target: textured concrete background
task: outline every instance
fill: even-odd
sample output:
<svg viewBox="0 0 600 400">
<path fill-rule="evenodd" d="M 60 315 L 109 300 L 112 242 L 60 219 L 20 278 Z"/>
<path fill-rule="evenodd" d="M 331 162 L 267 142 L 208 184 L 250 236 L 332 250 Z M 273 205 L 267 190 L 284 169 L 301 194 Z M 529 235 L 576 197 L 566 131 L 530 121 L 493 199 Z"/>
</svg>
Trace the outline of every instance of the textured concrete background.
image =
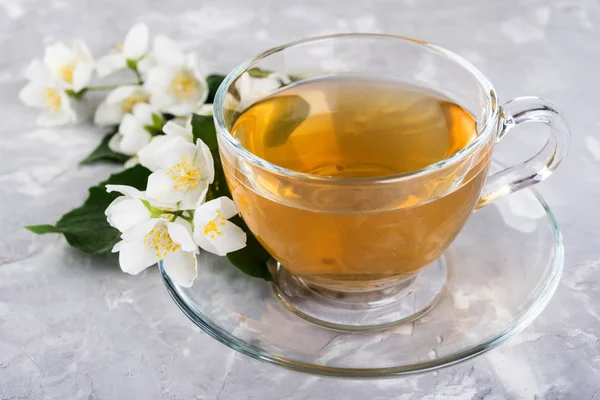
<svg viewBox="0 0 600 400">
<path fill-rule="evenodd" d="M 600 79 L 600 3 L 594 0 L 484 1 L 355 0 L 351 2 L 319 0 L 288 2 L 279 0 L 163 1 L 128 1 L 0 0 L 0 399 L 411 399 L 600 399 L 600 162 L 599 107 Z M 362 31 L 394 33 L 419 38 L 447 47 L 468 58 L 492 80 L 504 102 L 517 95 L 534 94 L 548 98 L 565 112 L 574 134 L 570 156 L 554 177 L 541 185 L 541 191 L 556 214 L 564 234 L 566 250 L 565 274 L 557 293 L 545 312 L 528 328 L 506 344 L 477 359 L 434 373 L 383 381 L 354 381 L 315 377 L 287 371 L 236 354 L 199 331 L 170 301 L 155 268 L 135 277 L 122 274 L 111 257 L 93 257 L 71 250 L 59 236 L 34 236 L 21 226 L 53 221 L 85 198 L 87 187 L 108 175 L 110 166 L 78 168 L 76 163 L 96 145 L 103 131 L 87 125 L 51 130 L 34 127 L 35 112 L 22 106 L 16 99 L 26 64 L 43 53 L 43 45 L 58 39 L 84 38 L 97 56 L 119 41 L 134 22 L 145 21 L 153 32 L 168 34 L 188 48 L 200 49 L 212 71 L 225 72 L 242 60 L 268 47 L 301 37 L 334 32 Z M 508 138 L 499 151 L 518 150 L 519 142 Z"/>
</svg>

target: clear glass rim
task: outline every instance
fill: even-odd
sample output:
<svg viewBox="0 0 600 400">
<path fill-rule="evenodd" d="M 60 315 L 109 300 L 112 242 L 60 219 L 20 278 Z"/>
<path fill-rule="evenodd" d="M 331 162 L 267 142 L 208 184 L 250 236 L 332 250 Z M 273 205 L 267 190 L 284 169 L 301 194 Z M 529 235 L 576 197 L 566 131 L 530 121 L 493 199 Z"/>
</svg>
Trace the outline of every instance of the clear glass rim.
<svg viewBox="0 0 600 400">
<path fill-rule="evenodd" d="M 474 152 L 494 134 L 500 113 L 500 107 L 498 103 L 496 93 L 490 81 L 474 66 L 464 58 L 444 48 L 411 38 L 395 35 L 367 33 L 348 33 L 311 37 L 295 41 L 272 48 L 240 64 L 229 73 L 219 87 L 215 96 L 213 117 L 215 122 L 218 137 L 234 150 L 237 155 L 256 165 L 275 174 L 297 179 L 339 184 L 390 183 L 408 179 L 426 174 L 461 161 Z M 224 113 L 224 102 L 228 89 L 234 81 L 257 62 L 273 54 L 291 47 L 312 43 L 340 39 L 363 38 L 369 38 L 396 39 L 411 42 L 434 51 L 451 60 L 470 73 L 476 80 L 486 95 L 486 108 L 491 110 L 482 123 L 478 123 L 481 127 L 476 138 L 465 147 L 449 157 L 418 170 L 380 177 L 358 177 L 354 178 L 322 176 L 292 170 L 275 165 L 255 155 L 241 145 L 233 136 L 225 124 Z"/>
<path fill-rule="evenodd" d="M 252 358 L 295 371 L 324 376 L 348 378 L 389 378 L 426 372 L 458 364 L 493 349 L 524 329 L 543 311 L 555 293 L 561 278 L 564 264 L 564 249 L 561 231 L 551 210 L 541 195 L 533 188 L 523 189 L 531 193 L 544 210 L 553 234 L 555 254 L 548 272 L 548 278 L 530 290 L 539 292 L 539 296 L 533 299 L 530 305 L 513 319 L 513 323 L 496 334 L 463 350 L 426 362 L 416 363 L 399 367 L 371 368 L 352 368 L 320 366 L 292 360 L 274 355 L 240 339 L 217 325 L 200 310 L 191 307 L 192 302 L 186 301 L 185 296 L 176 287 L 165 272 L 162 261 L 159 261 L 159 269 L 168 293 L 183 313 L 195 324 L 212 337 L 232 349 Z"/>
</svg>

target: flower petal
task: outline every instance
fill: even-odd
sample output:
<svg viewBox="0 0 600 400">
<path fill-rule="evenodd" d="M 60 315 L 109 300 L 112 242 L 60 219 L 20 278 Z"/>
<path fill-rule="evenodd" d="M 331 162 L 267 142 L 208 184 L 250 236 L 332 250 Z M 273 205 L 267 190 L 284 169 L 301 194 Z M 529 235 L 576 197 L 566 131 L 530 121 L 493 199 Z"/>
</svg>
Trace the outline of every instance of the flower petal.
<svg viewBox="0 0 600 400">
<path fill-rule="evenodd" d="M 240 108 L 244 109 L 259 100 L 274 92 L 281 87 L 281 83 L 277 76 L 270 75 L 264 78 L 252 78 L 247 71 L 236 80 L 235 86 L 238 91 L 240 98 Z"/>
<path fill-rule="evenodd" d="M 217 210 L 220 212 L 222 217 L 227 218 L 236 214 L 235 206 L 232 200 L 226 197 L 221 197 L 203 204 L 196 209 L 194 216 L 194 240 L 199 246 L 207 251 L 223 256 L 230 252 L 238 250 L 244 247 L 246 243 L 246 234 L 241 228 L 228 221 L 218 218 Z M 206 229 L 207 225 L 213 223 L 213 230 Z"/>
<path fill-rule="evenodd" d="M 148 177 L 146 193 L 150 198 L 155 199 L 160 202 L 171 203 L 177 203 L 181 201 L 185 195 L 185 191 L 175 187 L 174 182 L 171 177 L 167 172 L 167 170 L 161 169 L 155 172 L 154 172 Z"/>
<path fill-rule="evenodd" d="M 109 54 L 97 60 L 95 66 L 98 77 L 103 78 L 117 71 L 124 69 L 126 66 L 126 62 L 125 57 L 121 54 Z"/>
<path fill-rule="evenodd" d="M 192 161 L 195 159 L 195 146 L 182 137 L 175 137 L 169 136 L 165 142 L 160 157 L 158 161 L 161 168 L 169 169 L 184 159 Z"/>
<path fill-rule="evenodd" d="M 220 255 L 219 251 L 214 245 L 199 229 L 195 229 L 194 232 L 194 240 L 197 245 L 204 250 L 214 254 Z"/>
<path fill-rule="evenodd" d="M 206 78 L 207 72 L 205 69 L 204 63 L 198 53 L 193 52 L 186 55 L 186 66 L 193 71 L 194 76 L 203 84 L 204 88 L 207 88 Z"/>
<path fill-rule="evenodd" d="M 178 104 L 174 104 L 164 105 L 162 109 L 166 112 L 173 115 L 178 116 L 185 116 L 193 112 L 197 108 L 198 104 L 196 103 L 182 103 Z M 160 101 L 158 102 L 163 102 L 163 97 L 159 97 Z M 154 100 L 157 101 L 159 100 Z"/>
<path fill-rule="evenodd" d="M 111 251 L 112 253 L 119 252 L 122 247 L 125 243 L 126 242 L 122 240 L 120 241 L 114 245 Z"/>
<path fill-rule="evenodd" d="M 208 191 L 209 185 L 208 181 L 199 181 L 197 188 L 192 188 L 187 190 L 179 205 L 179 210 L 192 210 L 194 209 L 204 202 L 204 200 Z"/>
<path fill-rule="evenodd" d="M 152 171 L 155 171 L 161 168 L 160 163 L 160 158 L 165 150 L 165 146 L 169 141 L 169 137 L 165 136 L 159 136 L 152 138 L 150 143 L 138 152 L 139 161 L 141 165 L 147 168 Z"/>
<path fill-rule="evenodd" d="M 149 69 L 146 80 L 144 83 L 144 87 L 148 92 L 152 93 L 159 92 L 163 92 L 167 91 L 170 84 L 175 75 L 179 72 L 180 68 L 176 66 L 164 65 L 159 65 Z"/>
<path fill-rule="evenodd" d="M 198 274 L 196 257 L 194 253 L 179 250 L 177 251 L 171 252 L 163 258 L 163 268 L 172 281 L 178 285 L 184 287 L 191 287 Z"/>
<path fill-rule="evenodd" d="M 121 121 L 124 115 L 124 113 L 120 104 L 111 104 L 105 101 L 100 103 L 94 114 L 94 123 L 99 126 L 114 125 L 118 125 Z"/>
<path fill-rule="evenodd" d="M 179 136 L 184 138 L 191 143 L 193 139 L 193 135 L 190 129 L 183 127 L 177 123 L 172 121 L 168 121 L 163 127 L 163 131 L 166 135 L 175 137 Z"/>
<path fill-rule="evenodd" d="M 28 80 L 44 84 L 48 84 L 52 82 L 52 77 L 48 68 L 42 61 L 38 59 L 34 59 L 28 66 L 25 71 L 25 76 Z"/>
<path fill-rule="evenodd" d="M 217 250 L 219 255 L 223 256 L 227 254 L 238 250 L 245 247 L 247 238 L 245 233 L 241 228 L 230 222 L 226 221 L 223 226 L 219 226 L 219 231 L 223 234 L 219 235 L 215 235 L 214 238 L 210 237 L 207 238 Z"/>
<path fill-rule="evenodd" d="M 121 269 L 125 272 L 134 275 L 136 275 L 147 268 L 158 262 L 158 258 L 155 253 L 154 249 L 147 247 L 142 240 L 137 241 L 126 241 L 121 246 L 119 252 L 119 261 Z"/>
<path fill-rule="evenodd" d="M 123 85 L 114 89 L 108 94 L 106 98 L 106 102 L 110 104 L 120 104 L 122 101 L 131 96 L 139 90 L 143 90 L 143 87 L 139 85 Z"/>
<path fill-rule="evenodd" d="M 149 132 L 142 127 L 138 125 L 137 129 L 133 129 L 127 133 L 123 132 L 122 135 L 122 139 L 120 145 L 121 153 L 128 155 L 133 155 L 137 154 L 140 150 L 149 144 L 152 138 Z"/>
<path fill-rule="evenodd" d="M 46 97 L 44 94 L 44 88 L 38 83 L 33 82 L 29 82 L 19 93 L 19 98 L 26 106 L 40 108 L 45 108 L 46 104 Z"/>
<path fill-rule="evenodd" d="M 117 133 L 112 136 L 109 141 L 108 144 L 109 149 L 113 151 L 114 152 L 121 153 L 121 143 L 123 136 L 123 135 L 117 132 Z"/>
<path fill-rule="evenodd" d="M 148 54 L 148 53 L 140 60 L 139 60 L 137 64 L 138 70 L 144 79 L 144 81 L 147 77 L 147 75 L 149 70 L 157 65 L 157 63 L 156 59 L 153 54 Z"/>
<path fill-rule="evenodd" d="M 153 116 L 154 114 L 158 116 L 162 119 L 159 111 L 153 106 L 147 103 L 137 103 L 132 110 L 132 114 L 136 117 L 142 126 L 150 125 L 154 125 Z"/>
<path fill-rule="evenodd" d="M 180 217 L 178 217 L 175 222 L 169 222 L 166 224 L 169 235 L 173 241 L 175 243 L 180 245 L 182 250 L 188 252 L 197 252 L 197 245 L 194 243 L 192 235 L 192 227 L 190 223 L 184 219 Z"/>
<path fill-rule="evenodd" d="M 228 197 L 223 196 L 216 199 L 214 199 L 202 204 L 196 208 L 193 221 L 195 227 L 202 227 L 217 217 L 217 211 L 219 211 L 223 217 L 227 219 L 232 217 L 237 214 L 235 203 Z"/>
<path fill-rule="evenodd" d="M 91 79 L 94 68 L 93 63 L 85 63 L 77 63 L 73 71 L 73 79 L 72 83 L 73 87 L 73 91 L 78 92 L 85 88 L 89 83 Z"/>
<path fill-rule="evenodd" d="M 88 63 L 93 64 L 93 58 L 90 50 L 86 43 L 82 40 L 76 40 L 73 44 L 73 52 L 76 57 L 78 61 L 82 61 Z"/>
<path fill-rule="evenodd" d="M 168 169 L 180 162 L 182 158 L 194 159 L 195 146 L 182 137 L 165 136 L 154 137 L 149 145 L 140 150 L 138 154 L 141 164 L 152 171 L 160 169 Z"/>
<path fill-rule="evenodd" d="M 125 161 L 124 165 L 123 165 L 125 169 L 131 168 L 139 164 L 139 158 L 136 156 L 134 156 Z"/>
<path fill-rule="evenodd" d="M 51 111 L 45 111 L 40 114 L 36 120 L 36 124 L 40 126 L 47 127 L 54 127 L 67 124 L 74 123 L 76 122 L 76 114 L 70 108 L 66 109 L 64 108 L 57 112 Z"/>
<path fill-rule="evenodd" d="M 143 56 L 147 52 L 149 43 L 149 30 L 146 24 L 142 23 L 138 23 L 131 28 L 126 35 L 123 47 L 123 53 L 126 58 L 136 60 Z"/>
<path fill-rule="evenodd" d="M 209 222 L 213 220 L 217 215 L 217 211 L 220 207 L 220 202 L 218 202 L 219 199 L 214 199 L 200 205 L 196 209 L 194 213 L 193 224 L 196 230 L 205 225 Z"/>
<path fill-rule="evenodd" d="M 185 62 L 185 54 L 180 50 L 178 45 L 168 37 L 161 35 L 157 35 L 154 40 L 153 48 L 153 52 L 157 60 L 158 64 L 169 65 L 183 65 Z"/>
<path fill-rule="evenodd" d="M 123 197 L 119 197 L 109 205 L 105 212 L 107 217 L 108 223 L 113 227 L 117 229 L 122 233 L 128 231 L 135 226 L 151 218 L 150 212 L 139 199 L 135 199 Z"/>
<path fill-rule="evenodd" d="M 209 201 L 200 207 L 207 206 L 208 209 L 208 204 L 211 203 L 211 210 L 212 208 L 216 214 L 216 210 L 219 210 L 221 214 L 224 218 L 228 219 L 238 214 L 235 204 L 229 197 L 223 196 L 216 199 Z"/>
<path fill-rule="evenodd" d="M 117 185 L 109 184 L 105 186 L 107 192 L 109 193 L 114 192 L 118 192 L 124 195 L 128 196 L 132 198 L 137 199 L 143 198 L 143 193 L 137 189 L 131 186 L 123 185 Z"/>
<path fill-rule="evenodd" d="M 213 114 L 213 104 L 205 104 L 200 107 L 200 108 L 196 113 L 196 114 L 206 116 L 212 116 Z"/>
<path fill-rule="evenodd" d="M 205 143 L 199 138 L 196 142 L 196 147 L 195 156 L 194 160 L 200 169 L 201 179 L 207 180 L 211 184 L 213 183 L 215 174 L 214 166 L 214 162 L 211 151 Z"/>
<path fill-rule="evenodd" d="M 72 51 L 62 42 L 58 42 L 46 47 L 44 57 L 44 62 L 49 69 L 54 74 L 63 66 L 68 63 L 73 61 L 74 55 Z"/>
<path fill-rule="evenodd" d="M 157 224 L 164 223 L 164 220 L 159 218 L 149 218 L 144 220 L 133 226 L 127 231 L 123 232 L 121 236 L 123 240 L 128 241 L 143 241 L 145 235 L 149 233 Z"/>
</svg>

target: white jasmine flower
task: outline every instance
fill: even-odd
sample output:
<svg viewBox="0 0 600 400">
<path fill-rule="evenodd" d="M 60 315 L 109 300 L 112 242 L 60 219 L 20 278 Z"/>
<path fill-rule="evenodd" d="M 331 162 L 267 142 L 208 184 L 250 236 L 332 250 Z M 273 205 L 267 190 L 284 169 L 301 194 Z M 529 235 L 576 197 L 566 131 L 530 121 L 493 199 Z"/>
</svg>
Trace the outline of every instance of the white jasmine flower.
<svg viewBox="0 0 600 400">
<path fill-rule="evenodd" d="M 290 83 L 289 77 L 283 74 L 277 73 L 272 73 L 265 77 L 252 77 L 248 72 L 244 72 L 235 82 L 235 87 L 239 95 L 240 100 L 237 109 L 241 111 L 257 101 L 271 94 L 286 84 Z"/>
<path fill-rule="evenodd" d="M 38 108 L 43 110 L 35 122 L 40 126 L 44 126 L 48 127 L 62 125 L 76 122 L 76 114 L 71 105 L 71 101 L 64 91 L 60 84 L 53 79 L 49 70 L 40 60 L 34 60 L 27 69 L 25 73 L 30 82 L 19 92 L 19 97 L 24 104 L 30 107 Z"/>
<path fill-rule="evenodd" d="M 181 210 L 193 209 L 203 201 L 209 186 L 214 180 L 214 166 L 211 152 L 204 142 L 197 140 L 196 144 L 191 143 L 185 138 L 180 136 L 168 135 L 162 144 L 162 148 L 152 153 L 153 148 L 140 151 L 139 155 L 142 165 L 149 165 L 147 159 L 151 160 L 150 166 L 157 169 L 149 176 L 147 184 L 147 195 L 162 203 L 177 203 Z M 166 131 L 173 129 L 178 124 L 173 124 Z"/>
<path fill-rule="evenodd" d="M 123 118 L 116 134 L 111 139 L 108 144 L 109 148 L 116 152 L 132 156 L 136 156 L 139 151 L 150 143 L 152 136 L 146 127 L 154 125 L 154 120 L 159 119 L 162 121 L 160 114 L 153 106 L 145 103 L 138 103 L 133 108 L 132 113 L 126 114 Z"/>
<path fill-rule="evenodd" d="M 201 106 L 200 109 L 194 112 L 196 114 L 206 116 L 212 116 L 213 114 L 213 104 L 205 104 Z M 189 120 L 191 121 L 191 117 L 188 118 L 190 118 Z"/>
<path fill-rule="evenodd" d="M 117 191 L 125 195 L 118 198 L 107 208 L 106 213 L 109 224 L 122 232 L 121 241 L 114 246 L 113 252 L 119 252 L 119 262 L 122 270 L 127 273 L 135 275 L 147 268 L 162 260 L 166 272 L 175 283 L 185 287 L 190 287 L 197 276 L 196 254 L 198 250 L 193 240 L 191 224 L 184 218 L 165 213 L 153 218 L 153 212 L 143 203 L 145 194 L 129 186 L 117 185 L 107 185 L 107 191 Z M 160 213 L 160 209 L 153 210 Z"/>
<path fill-rule="evenodd" d="M 140 164 L 152 171 L 156 171 L 160 169 L 161 165 L 160 161 L 169 153 L 172 151 L 172 147 L 177 145 L 179 142 L 170 140 L 175 137 L 180 137 L 184 139 L 189 143 L 193 143 L 193 137 L 191 128 L 191 124 L 186 126 L 173 121 L 168 121 L 163 127 L 163 132 L 166 134 L 153 137 L 150 143 L 138 152 Z"/>
<path fill-rule="evenodd" d="M 230 199 L 226 197 L 221 197 L 202 204 L 196 208 L 194 215 L 194 236 L 195 243 L 203 249 L 212 253 L 222 256 L 245 247 L 246 243 L 246 234 L 242 229 L 229 221 L 227 220 L 236 215 L 237 211 L 234 202 Z"/>
<path fill-rule="evenodd" d="M 131 113 L 135 105 L 142 103 L 148 103 L 149 99 L 149 94 L 141 85 L 124 85 L 116 88 L 109 93 L 106 98 L 98 107 L 94 116 L 94 123 L 98 125 L 118 125 L 126 113 Z"/>
<path fill-rule="evenodd" d="M 90 82 L 94 68 L 94 61 L 90 52 L 86 44 L 82 41 L 75 41 L 72 48 L 67 47 L 64 43 L 59 42 L 47 47 L 45 51 L 44 62 L 49 69 L 52 77 L 65 88 L 78 92 L 85 88 Z"/>
<path fill-rule="evenodd" d="M 190 135 L 190 140 L 191 142 L 192 127 L 191 123 L 192 119 L 192 115 L 187 116 L 182 116 L 174 118 L 172 121 L 184 127 L 189 131 Z M 198 110 L 192 113 L 203 116 L 213 116 L 213 104 L 203 104 Z"/>
<path fill-rule="evenodd" d="M 129 30 L 122 45 L 118 47 L 117 51 L 111 54 L 106 55 L 97 61 L 96 68 L 97 72 L 100 77 L 104 77 L 114 72 L 127 68 L 127 60 L 140 61 L 137 68 L 141 69 L 141 62 L 146 59 L 145 56 L 148 50 L 149 42 L 149 29 L 144 23 L 138 23 Z"/>
<path fill-rule="evenodd" d="M 143 203 L 144 196 L 142 192 L 132 187 L 124 185 L 107 185 L 106 189 L 108 193 L 116 191 L 124 195 L 114 200 L 105 211 L 107 218 L 109 224 L 123 233 L 134 227 L 140 223 L 145 221 L 151 217 L 151 212 Z"/>
<path fill-rule="evenodd" d="M 205 102 L 208 95 L 208 86 L 201 66 L 199 57 L 193 53 L 185 55 L 170 39 L 163 36 L 156 36 L 153 48 L 153 54 L 158 64 L 148 71 L 147 79 L 144 85 L 147 91 L 151 93 L 150 102 L 160 110 L 178 116 L 186 115 L 198 109 Z"/>
</svg>

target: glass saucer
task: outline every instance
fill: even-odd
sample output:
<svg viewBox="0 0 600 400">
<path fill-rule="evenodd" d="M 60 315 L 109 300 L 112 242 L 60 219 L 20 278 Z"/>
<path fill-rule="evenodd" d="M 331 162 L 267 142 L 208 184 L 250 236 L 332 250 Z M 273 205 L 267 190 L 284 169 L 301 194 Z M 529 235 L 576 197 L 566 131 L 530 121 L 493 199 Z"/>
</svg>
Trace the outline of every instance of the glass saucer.
<svg viewBox="0 0 600 400">
<path fill-rule="evenodd" d="M 204 252 L 198 257 L 199 275 L 192 288 L 183 288 L 174 284 L 160 267 L 168 292 L 183 312 L 204 331 L 227 346 L 254 358 L 294 370 L 321 375 L 349 377 L 387 377 L 432 370 L 466 360 L 497 346 L 532 322 L 546 306 L 555 291 L 561 275 L 564 257 L 560 231 L 550 210 L 540 195 L 532 190 L 523 190 L 476 211 L 443 257 L 448 269 L 448 278 L 445 295 L 430 311 L 419 319 L 383 330 L 356 332 L 342 332 L 312 324 L 292 313 L 277 297 L 271 283 L 249 277 L 230 265 L 227 260 Z"/>
</svg>

